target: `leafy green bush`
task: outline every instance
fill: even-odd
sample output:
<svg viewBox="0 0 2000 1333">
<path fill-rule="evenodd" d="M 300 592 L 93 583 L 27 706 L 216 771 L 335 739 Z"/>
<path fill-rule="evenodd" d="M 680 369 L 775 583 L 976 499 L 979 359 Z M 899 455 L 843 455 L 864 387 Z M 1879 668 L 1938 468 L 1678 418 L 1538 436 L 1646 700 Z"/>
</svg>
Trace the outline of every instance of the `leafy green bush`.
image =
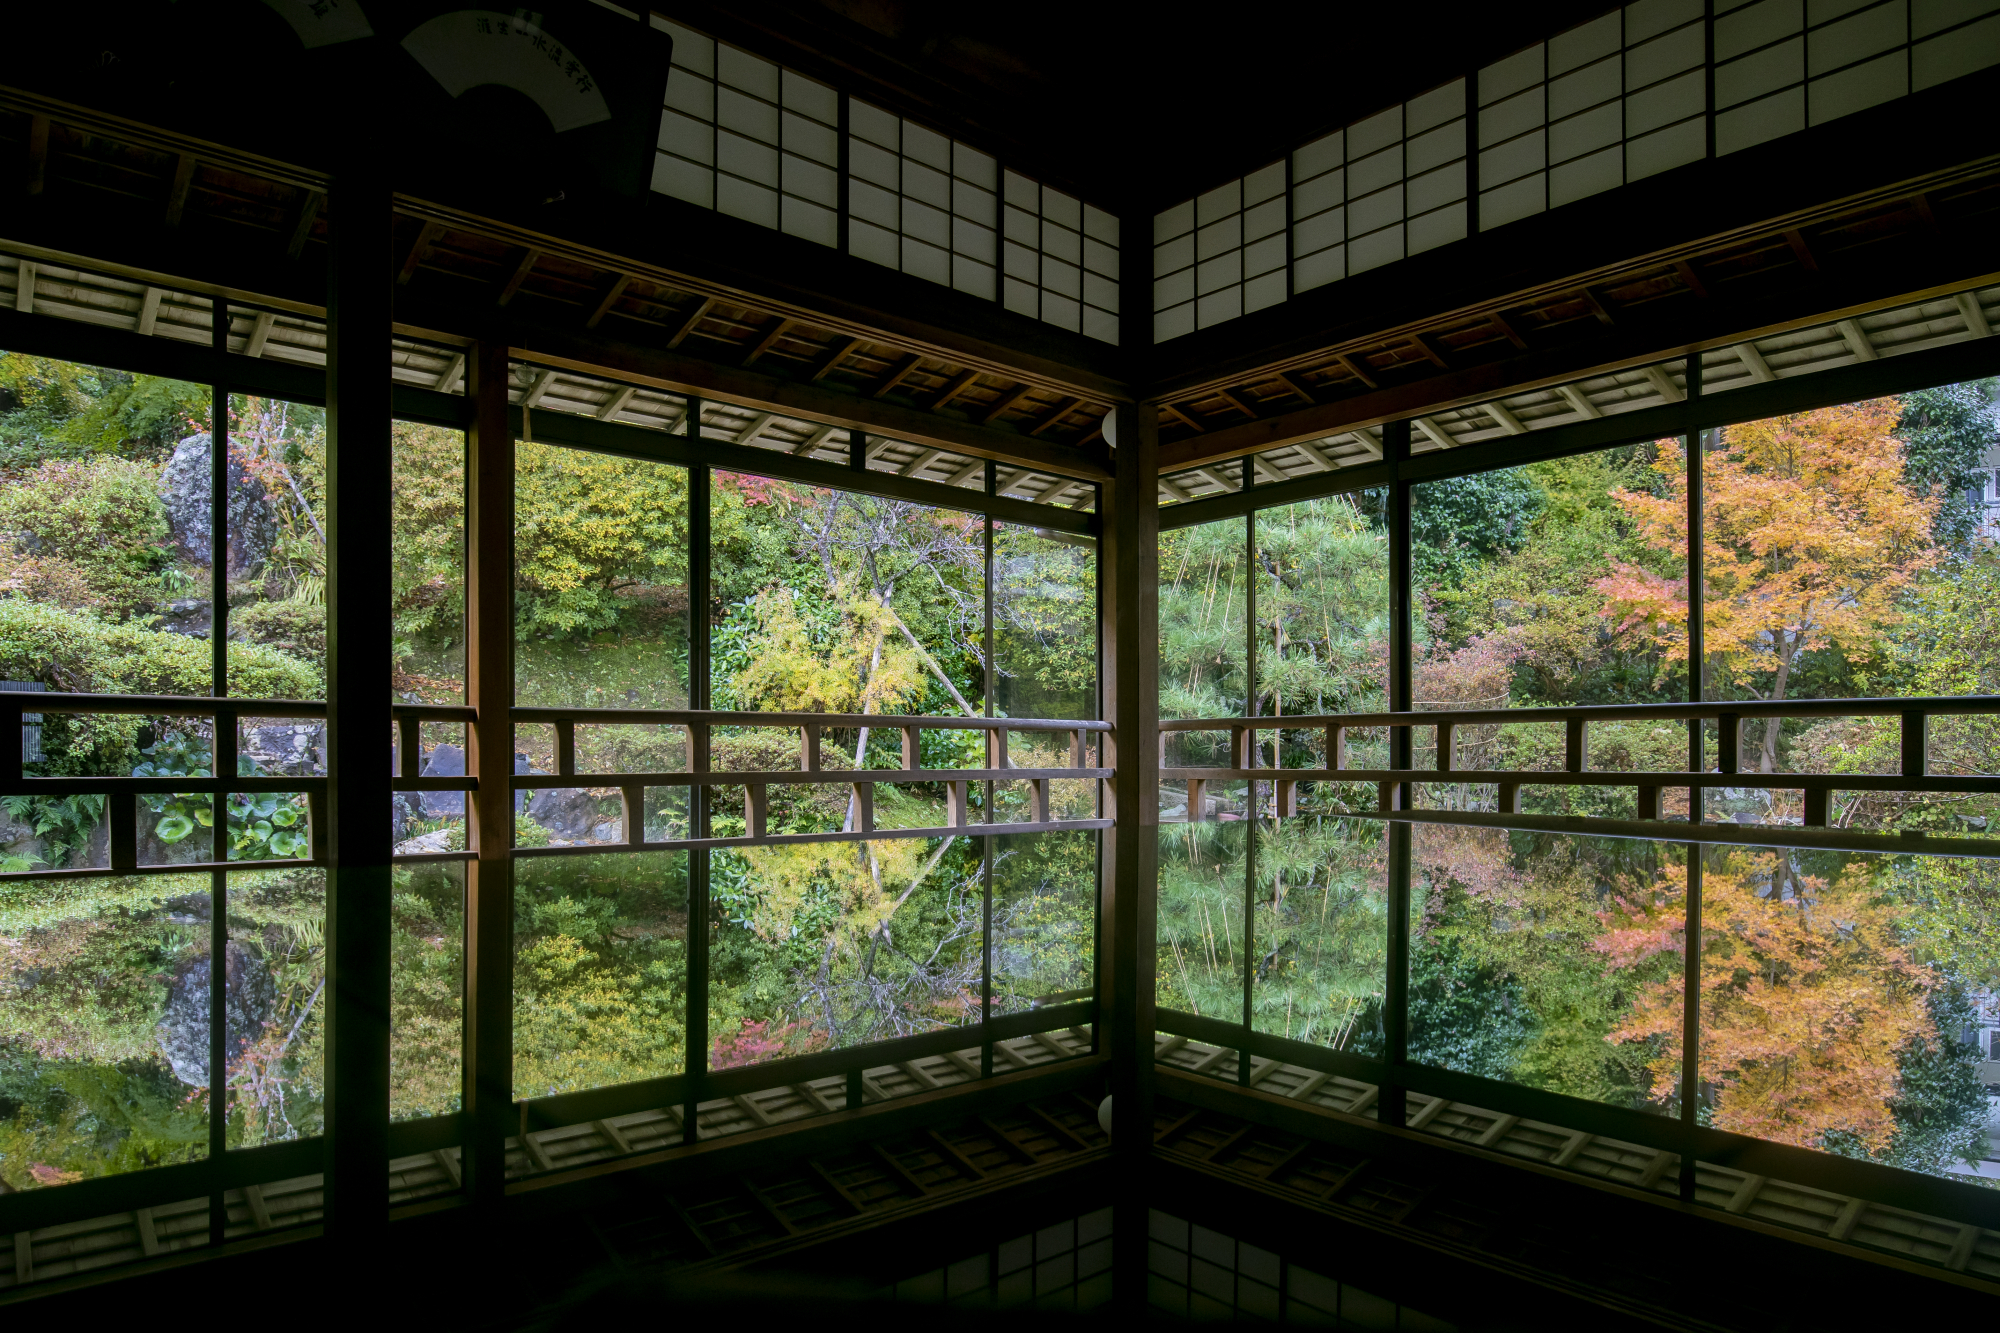
<svg viewBox="0 0 2000 1333">
<path fill-rule="evenodd" d="M 230 609 L 229 628 L 232 636 L 266 646 L 323 670 L 326 650 L 325 606 L 292 599 L 276 601 L 261 601 Z"/>
<path fill-rule="evenodd" d="M 84 461 L 50 460 L 0 490 L 0 531 L 21 554 L 75 573 L 96 609 L 117 620 L 150 608 L 163 590 L 157 574 L 170 562 L 169 527 L 156 491 L 154 469 L 119 457 L 97 457 Z"/>
</svg>

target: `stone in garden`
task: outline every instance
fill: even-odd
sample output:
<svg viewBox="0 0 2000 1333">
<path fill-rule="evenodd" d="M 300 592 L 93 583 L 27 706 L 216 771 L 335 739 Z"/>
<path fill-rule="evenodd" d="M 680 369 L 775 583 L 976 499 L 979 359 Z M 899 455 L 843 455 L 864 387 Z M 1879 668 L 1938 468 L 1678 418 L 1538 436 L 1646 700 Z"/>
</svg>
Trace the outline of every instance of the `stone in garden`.
<svg viewBox="0 0 2000 1333">
<path fill-rule="evenodd" d="M 183 557 L 200 566 L 211 562 L 210 496 L 211 436 L 203 432 L 182 440 L 162 471 L 157 489 L 167 516 L 176 548 Z M 233 455 L 229 462 L 227 485 L 228 533 L 227 576 L 234 581 L 257 572 L 277 540 L 275 507 L 263 483 Z"/>
<path fill-rule="evenodd" d="M 549 788 L 537 791 L 527 810 L 529 817 L 556 836 L 570 840 L 582 839 L 600 818 L 599 800 L 586 788 Z"/>
<path fill-rule="evenodd" d="M 210 956 L 204 952 L 184 961 L 171 980 L 166 1008 L 156 1030 L 158 1046 L 181 1083 L 196 1087 L 210 1087 L 209 1066 Z M 262 1037 L 276 1006 L 276 985 L 262 958 L 233 940 L 226 946 L 225 1057 L 230 1068 Z"/>
</svg>

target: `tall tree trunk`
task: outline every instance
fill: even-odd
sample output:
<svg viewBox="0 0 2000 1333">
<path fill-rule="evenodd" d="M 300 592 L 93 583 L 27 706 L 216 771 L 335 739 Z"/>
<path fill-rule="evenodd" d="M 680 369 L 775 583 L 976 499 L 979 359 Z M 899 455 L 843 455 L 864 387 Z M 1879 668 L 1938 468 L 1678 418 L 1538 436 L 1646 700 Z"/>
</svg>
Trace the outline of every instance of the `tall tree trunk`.
<svg viewBox="0 0 2000 1333">
<path fill-rule="evenodd" d="M 862 690 L 862 710 L 864 714 L 868 709 L 868 693 L 877 674 L 881 663 L 884 634 L 878 633 L 872 652 L 870 669 Z M 861 727 L 852 767 L 857 770 L 863 767 L 866 747 L 871 728 Z M 852 832 L 857 814 L 858 794 L 851 791 L 842 832 Z"/>
<path fill-rule="evenodd" d="M 1797 639 L 1784 631 L 1779 631 L 1780 648 L 1778 665 L 1770 698 L 1774 701 L 1782 701 L 1786 696 L 1790 667 Z M 1759 772 L 1768 774 L 1776 771 L 1778 739 L 1781 733 L 1782 719 L 1774 716 L 1768 720 L 1764 735 Z"/>
</svg>

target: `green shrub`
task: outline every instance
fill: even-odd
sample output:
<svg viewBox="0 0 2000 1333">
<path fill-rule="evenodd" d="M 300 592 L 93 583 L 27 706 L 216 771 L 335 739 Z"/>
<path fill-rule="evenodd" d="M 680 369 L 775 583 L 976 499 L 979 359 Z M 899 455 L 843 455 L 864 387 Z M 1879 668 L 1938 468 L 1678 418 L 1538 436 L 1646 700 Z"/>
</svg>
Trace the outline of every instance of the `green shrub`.
<svg viewBox="0 0 2000 1333">
<path fill-rule="evenodd" d="M 275 601 L 262 601 L 231 609 L 228 623 L 232 636 L 271 648 L 323 671 L 326 645 L 325 607 L 290 599 Z"/>
<path fill-rule="evenodd" d="M 161 591 L 157 572 L 170 561 L 170 532 L 151 468 L 126 459 L 106 456 L 83 460 L 49 460 L 0 491 L 0 532 L 8 535 L 21 554 L 67 566 L 78 572 L 94 605 L 109 617 L 121 618 L 150 607 Z"/>
</svg>

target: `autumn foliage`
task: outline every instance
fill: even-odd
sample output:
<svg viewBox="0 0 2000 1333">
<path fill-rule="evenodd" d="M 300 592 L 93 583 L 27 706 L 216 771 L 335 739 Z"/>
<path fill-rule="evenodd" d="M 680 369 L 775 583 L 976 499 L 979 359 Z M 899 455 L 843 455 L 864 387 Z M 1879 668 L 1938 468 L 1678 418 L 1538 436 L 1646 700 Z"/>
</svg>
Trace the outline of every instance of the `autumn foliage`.
<svg viewBox="0 0 2000 1333">
<path fill-rule="evenodd" d="M 1935 979 L 1902 940 L 1896 910 L 1881 898 L 1867 866 L 1853 866 L 1831 881 L 1796 873 L 1780 854 L 1737 852 L 1705 865 L 1702 883 L 1699 1075 L 1711 1094 L 1716 1126 L 1753 1136 L 1817 1149 L 1829 1134 L 1851 1132 L 1871 1153 L 1886 1150 L 1897 1125 L 1890 1103 L 1898 1091 L 1898 1055 L 1913 1039 L 1934 1047 L 1937 1040 L 1923 998 Z M 1616 971 L 1681 949 L 1686 930 L 1686 867 L 1670 866 L 1650 899 L 1621 898 L 1601 916 L 1606 932 L 1593 943 Z M 1681 1073 L 1684 996 L 1679 978 L 1642 987 L 1632 1013 L 1609 1040 L 1650 1042 L 1657 1054 L 1650 1062 L 1653 1098 L 1664 1102 L 1677 1092 Z"/>
<path fill-rule="evenodd" d="M 1792 671 L 1803 653 L 1832 646 L 1853 656 L 1870 654 L 1901 617 L 1896 598 L 1938 558 L 1930 536 L 1939 501 L 1905 484 L 1902 445 L 1893 433 L 1900 415 L 1899 401 L 1887 397 L 1728 427 L 1719 448 L 1705 451 L 1701 461 L 1703 494 L 1704 644 L 1709 666 L 1735 680 L 1762 678 L 1757 690 L 1767 699 L 1785 699 Z M 1623 632 L 1650 636 L 1663 647 L 1668 661 L 1686 661 L 1688 612 L 1686 583 L 1621 561 L 1596 585 L 1606 600 L 1604 612 Z M 1615 496 L 1648 545 L 1687 559 L 1687 466 L 1679 441 L 1662 440 L 1653 469 L 1663 483 L 1655 494 L 1619 489 Z M 1761 769 L 1775 771 L 1777 728 L 1767 728 Z"/>
</svg>

